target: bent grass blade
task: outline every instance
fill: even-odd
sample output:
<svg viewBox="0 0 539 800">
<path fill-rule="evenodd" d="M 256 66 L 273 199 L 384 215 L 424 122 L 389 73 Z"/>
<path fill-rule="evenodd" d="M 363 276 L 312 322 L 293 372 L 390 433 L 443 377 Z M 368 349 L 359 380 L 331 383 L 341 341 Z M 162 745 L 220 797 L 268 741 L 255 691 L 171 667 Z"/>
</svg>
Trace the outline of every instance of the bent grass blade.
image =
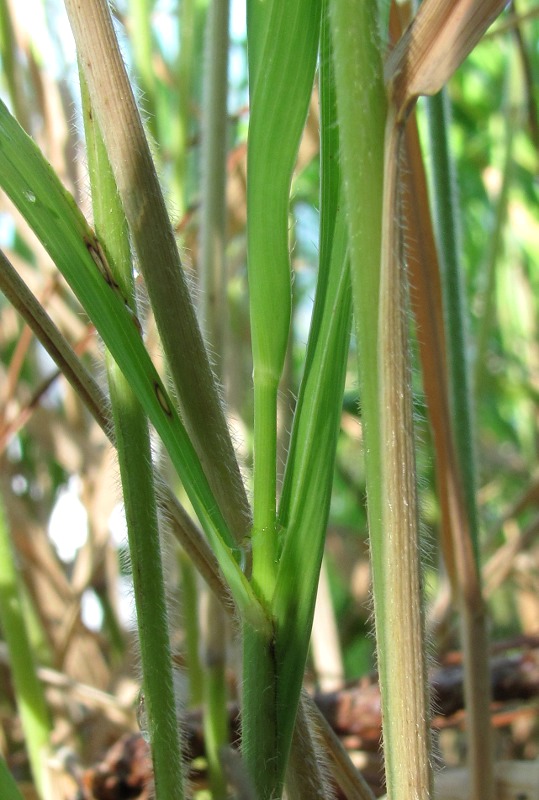
<svg viewBox="0 0 539 800">
<path fill-rule="evenodd" d="M 8 112 L 4 104 L 0 102 L 0 184 L 18 208 L 70 285 L 129 382 L 161 438 L 184 484 L 199 520 L 213 548 L 241 614 L 259 629 L 267 629 L 267 618 L 242 571 L 240 564 L 241 554 L 224 521 L 191 442 L 168 394 L 145 349 L 137 319 L 130 311 L 111 274 L 100 244 L 71 197 L 63 187 L 37 147 Z"/>
<path fill-rule="evenodd" d="M 109 398 L 105 395 L 85 368 L 53 322 L 22 280 L 4 254 L 0 250 L 0 289 L 24 319 L 83 402 L 113 446 L 116 446 L 110 415 Z M 159 502 L 171 525 L 172 531 L 195 565 L 198 571 L 218 599 L 226 613 L 233 614 L 234 601 L 220 571 L 215 556 L 202 532 L 178 501 L 169 485 L 159 486 Z"/>
</svg>

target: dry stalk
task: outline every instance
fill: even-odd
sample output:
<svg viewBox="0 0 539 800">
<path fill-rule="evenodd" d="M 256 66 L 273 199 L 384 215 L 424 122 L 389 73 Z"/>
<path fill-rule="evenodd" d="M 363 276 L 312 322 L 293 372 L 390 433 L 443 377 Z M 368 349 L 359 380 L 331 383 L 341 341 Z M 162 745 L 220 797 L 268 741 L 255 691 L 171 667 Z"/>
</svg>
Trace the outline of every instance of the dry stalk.
<svg viewBox="0 0 539 800">
<path fill-rule="evenodd" d="M 422 800 L 431 796 L 430 741 L 420 563 L 412 400 L 408 343 L 407 292 L 405 271 L 402 261 L 402 237 L 399 223 L 400 197 L 400 161 L 403 126 L 397 121 L 394 108 L 390 110 L 386 124 L 379 330 L 380 399 L 382 466 L 382 529 L 385 542 L 384 563 L 391 580 L 384 585 L 385 626 L 377 632 L 384 639 L 379 644 L 388 678 L 385 709 L 396 709 L 396 713 L 384 713 L 384 747 L 392 749 L 387 772 L 388 797 L 398 800 Z"/>
<path fill-rule="evenodd" d="M 406 329 L 389 333 L 389 322 L 399 318 L 399 302 L 404 301 L 404 278 L 398 262 L 402 250 L 397 238 L 393 239 L 394 220 L 399 219 L 398 166 L 401 139 L 406 119 L 419 95 L 437 93 L 477 43 L 491 23 L 505 6 L 504 0 L 425 0 L 388 58 L 385 71 L 390 105 L 386 138 L 384 213 L 384 242 L 380 307 L 382 367 L 387 373 L 382 377 L 384 468 L 388 490 L 383 522 L 389 537 L 399 528 L 401 513 L 403 529 L 415 510 L 399 502 L 399 479 L 405 487 L 410 474 L 406 465 L 408 443 L 404 434 L 410 424 L 410 410 L 398 393 L 406 384 L 408 367 L 405 361 Z M 447 473 L 454 479 L 448 491 L 447 503 L 450 520 L 454 523 L 451 561 L 455 568 L 461 605 L 463 647 L 466 663 L 466 692 L 470 705 L 470 796 L 476 800 L 490 800 L 494 791 L 490 729 L 485 612 L 478 569 L 474 556 L 466 518 L 463 518 L 458 480 L 454 468 Z M 388 442 L 397 451 L 393 440 L 402 437 L 402 459 L 391 460 L 391 451 L 386 452 Z M 391 428 L 391 391 L 395 392 L 395 427 Z M 448 460 L 454 462 L 452 442 L 445 441 Z M 391 376 L 402 370 L 401 382 L 391 387 Z M 398 362 L 392 351 L 391 338 L 396 342 Z M 409 563 L 403 552 L 402 565 Z M 404 474 L 398 473 L 399 460 Z M 391 788 L 388 775 L 388 797 Z M 397 791 L 395 797 L 405 796 Z M 404 324 L 401 311 L 401 329 Z M 392 567 L 399 569 L 398 561 Z M 398 344 L 400 335 L 403 348 Z M 387 473 L 388 468 L 396 471 Z"/>
</svg>

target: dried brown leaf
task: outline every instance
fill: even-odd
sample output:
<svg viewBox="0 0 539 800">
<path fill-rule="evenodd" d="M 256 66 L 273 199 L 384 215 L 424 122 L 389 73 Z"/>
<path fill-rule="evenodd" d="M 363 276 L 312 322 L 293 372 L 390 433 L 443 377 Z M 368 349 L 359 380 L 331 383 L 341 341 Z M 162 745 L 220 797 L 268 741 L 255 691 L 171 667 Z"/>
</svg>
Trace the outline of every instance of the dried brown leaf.
<svg viewBox="0 0 539 800">
<path fill-rule="evenodd" d="M 385 70 L 385 79 L 390 88 L 390 96 L 397 109 L 400 118 L 406 115 L 411 103 L 420 95 L 431 95 L 439 91 L 479 41 L 488 28 L 507 4 L 507 0 L 424 0 L 414 18 L 387 59 Z"/>
</svg>

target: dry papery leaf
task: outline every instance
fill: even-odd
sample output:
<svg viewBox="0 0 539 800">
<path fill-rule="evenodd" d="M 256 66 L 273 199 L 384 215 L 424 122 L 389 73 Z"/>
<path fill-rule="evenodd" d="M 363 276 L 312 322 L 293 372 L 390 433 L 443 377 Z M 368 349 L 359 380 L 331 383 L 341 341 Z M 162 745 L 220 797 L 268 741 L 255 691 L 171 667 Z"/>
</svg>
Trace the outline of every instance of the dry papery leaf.
<svg viewBox="0 0 539 800">
<path fill-rule="evenodd" d="M 507 4 L 507 0 L 424 0 L 414 18 L 387 59 L 385 70 L 385 79 L 390 88 L 390 96 L 401 117 L 405 116 L 413 100 L 421 95 L 431 95 L 439 91 L 475 46 L 495 19 Z"/>
</svg>

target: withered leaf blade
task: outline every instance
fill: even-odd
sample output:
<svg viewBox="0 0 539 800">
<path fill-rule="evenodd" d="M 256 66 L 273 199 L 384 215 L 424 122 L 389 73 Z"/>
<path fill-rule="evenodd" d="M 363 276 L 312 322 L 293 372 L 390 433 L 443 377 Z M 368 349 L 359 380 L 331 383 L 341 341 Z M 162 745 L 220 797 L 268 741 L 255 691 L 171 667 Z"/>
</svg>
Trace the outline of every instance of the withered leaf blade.
<svg viewBox="0 0 539 800">
<path fill-rule="evenodd" d="M 413 100 L 421 95 L 431 95 L 437 93 L 448 80 L 479 41 L 485 32 L 507 4 L 507 0 L 424 0 L 412 22 L 388 57 L 385 68 L 385 79 L 389 87 L 390 97 L 398 110 L 400 116 L 404 116 Z"/>
</svg>

